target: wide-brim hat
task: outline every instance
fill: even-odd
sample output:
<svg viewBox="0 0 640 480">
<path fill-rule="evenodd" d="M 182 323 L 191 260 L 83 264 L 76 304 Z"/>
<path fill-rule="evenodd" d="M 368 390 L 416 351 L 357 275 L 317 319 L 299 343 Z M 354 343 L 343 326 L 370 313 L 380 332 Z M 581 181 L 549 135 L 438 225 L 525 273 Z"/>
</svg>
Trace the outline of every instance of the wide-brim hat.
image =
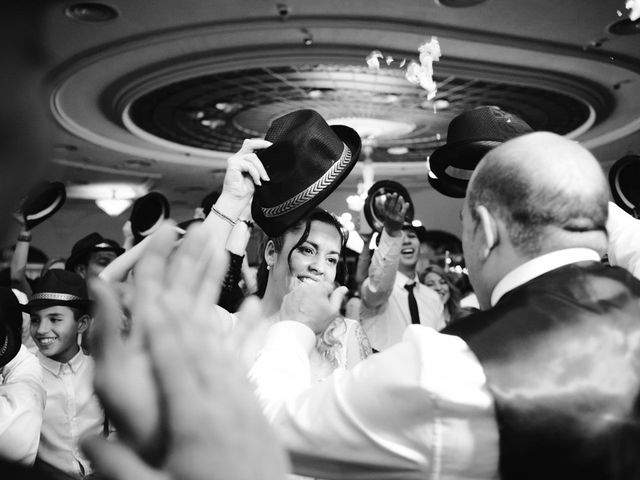
<svg viewBox="0 0 640 480">
<path fill-rule="evenodd" d="M 305 216 L 339 186 L 353 168 L 359 157 L 362 142 L 356 131 L 349 127 L 341 125 L 329 126 L 320 114 L 312 110 L 298 110 L 283 116 L 273 121 L 264 138 L 274 144 L 257 153 L 271 180 L 256 187 L 252 203 L 252 217 L 265 233 L 271 237 L 278 236 Z"/>
<path fill-rule="evenodd" d="M 626 155 L 614 163 L 610 169 L 608 177 L 612 195 L 616 204 L 629 213 L 637 217 L 640 213 L 640 155 Z"/>
<path fill-rule="evenodd" d="M 157 230 L 166 219 L 170 218 L 170 206 L 166 197 L 158 192 L 151 192 L 135 200 L 130 216 L 131 228 L 135 243 L 139 243 L 143 239 Z"/>
<path fill-rule="evenodd" d="M 91 302 L 88 297 L 85 280 L 76 273 L 64 270 L 54 269 L 47 272 L 35 284 L 28 303 L 21 308 L 25 311 L 30 312 L 54 306 L 65 306 L 87 310 L 91 307 Z"/>
<path fill-rule="evenodd" d="M 25 226 L 29 231 L 52 216 L 63 206 L 66 200 L 66 189 L 64 184 L 60 182 L 44 182 L 35 187 L 29 192 L 22 205 L 21 212 L 25 221 Z"/>
<path fill-rule="evenodd" d="M 507 141 L 525 134 L 533 132 L 532 128 L 522 119 L 495 106 L 485 106 L 464 112 L 453 119 L 448 126 L 447 143 L 434 151 L 430 157 L 430 168 L 436 180 L 430 180 L 430 184 L 436 184 L 441 189 L 443 194 L 451 196 L 443 192 L 450 191 L 446 188 L 441 188 L 443 184 L 452 187 L 451 192 L 458 192 L 462 189 L 466 190 L 470 178 L 474 170 L 480 161 L 489 151 Z"/>
<path fill-rule="evenodd" d="M 71 254 L 65 264 L 65 270 L 73 272 L 76 266 L 84 261 L 92 252 L 103 251 L 112 251 L 118 256 L 122 254 L 124 250 L 116 241 L 102 237 L 99 233 L 94 232 L 77 241 L 72 248 Z"/>
<path fill-rule="evenodd" d="M 378 201 L 381 197 L 392 194 L 397 194 L 410 204 L 405 216 L 405 222 L 410 223 L 414 217 L 414 206 L 409 193 L 403 185 L 393 180 L 382 180 L 373 184 L 368 191 L 367 196 L 363 208 L 365 219 L 373 231 L 380 232 L 383 228 L 384 221 L 377 209 Z"/>
<path fill-rule="evenodd" d="M 22 340 L 22 309 L 18 300 L 10 288 L 4 287 L 0 287 L 0 369 L 12 360 L 17 354 L 20 348 Z"/>
</svg>

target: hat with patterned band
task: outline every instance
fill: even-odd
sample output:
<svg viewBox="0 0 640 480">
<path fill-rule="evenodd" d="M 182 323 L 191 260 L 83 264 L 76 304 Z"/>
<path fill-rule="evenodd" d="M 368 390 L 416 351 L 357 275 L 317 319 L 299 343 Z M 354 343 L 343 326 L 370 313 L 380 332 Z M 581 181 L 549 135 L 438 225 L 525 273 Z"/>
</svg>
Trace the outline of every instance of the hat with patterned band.
<svg viewBox="0 0 640 480">
<path fill-rule="evenodd" d="M 433 187 L 447 196 L 459 196 L 460 191 L 466 191 L 469 180 L 475 168 L 483 157 L 492 149 L 509 140 L 525 134 L 533 132 L 532 128 L 522 119 L 495 106 L 483 106 L 464 112 L 453 119 L 448 126 L 447 143 L 434 151 L 430 157 L 430 168 L 436 180 L 430 179 L 430 185 L 436 184 L 439 188 Z"/>
<path fill-rule="evenodd" d="M 87 292 L 86 284 L 84 279 L 75 273 L 64 270 L 54 269 L 48 271 L 36 284 L 28 304 L 23 307 L 24 311 L 30 312 L 54 306 L 66 306 L 87 310 L 91 305 Z"/>
<path fill-rule="evenodd" d="M 356 163 L 360 154 L 361 140 L 357 132 L 349 127 L 341 125 L 329 126 L 320 114 L 312 110 L 297 110 L 274 120 L 266 134 L 265 139 L 272 142 L 271 146 L 257 153 L 271 180 L 257 187 L 252 202 L 252 216 L 257 225 L 270 237 L 281 235 L 286 229 L 301 219 L 328 196 L 345 179 Z"/>
</svg>

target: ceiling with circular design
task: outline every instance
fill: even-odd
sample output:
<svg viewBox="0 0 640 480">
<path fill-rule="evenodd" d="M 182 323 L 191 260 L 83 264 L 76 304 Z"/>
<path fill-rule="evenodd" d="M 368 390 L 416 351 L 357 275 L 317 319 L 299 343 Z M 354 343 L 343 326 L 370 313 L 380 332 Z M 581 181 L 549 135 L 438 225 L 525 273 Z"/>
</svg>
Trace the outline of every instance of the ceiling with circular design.
<svg viewBox="0 0 640 480">
<path fill-rule="evenodd" d="M 604 119 L 609 112 L 604 104 L 592 105 L 585 100 L 549 89 L 452 75 L 435 77 L 438 87 L 437 97 L 428 100 L 426 91 L 408 84 L 401 70 L 371 71 L 365 66 L 320 64 L 239 70 L 194 78 L 161 87 L 134 100 L 127 111 L 132 123 L 146 132 L 165 140 L 202 149 L 230 152 L 237 151 L 246 137 L 263 137 L 272 120 L 293 110 L 307 108 L 316 110 L 330 122 L 352 123 L 362 136 L 374 141 L 372 161 L 423 161 L 436 148 L 445 143 L 448 122 L 461 112 L 485 105 L 496 105 L 523 118 L 536 130 L 552 131 L 563 135 L 587 130 L 594 121 Z"/>
<path fill-rule="evenodd" d="M 606 169 L 621 156 L 640 152 L 640 55 L 638 22 L 629 22 L 623 0 L 584 2 L 580 0 L 396 0 L 294 0 L 180 0 L 106 0 L 102 2 L 61 2 L 47 13 L 43 34 L 52 60 L 47 76 L 51 128 L 55 142 L 49 176 L 70 186 L 102 182 L 127 182 L 163 192 L 177 209 L 189 210 L 209 191 L 220 187 L 227 159 L 244 138 L 263 135 L 273 118 L 297 108 L 314 108 L 330 121 L 354 125 L 367 139 L 361 160 L 371 157 L 375 179 L 394 178 L 407 186 L 413 197 L 433 208 L 418 211 L 424 220 L 435 227 L 456 232 L 458 204 L 432 190 L 426 182 L 426 157 L 446 140 L 447 125 L 456 114 L 479 105 L 494 104 L 525 119 L 531 126 L 564 134 L 590 148 Z M 416 59 L 417 48 L 431 36 L 437 36 L 443 56 L 433 65 L 438 94 L 428 101 L 426 91 L 406 81 L 403 70 L 385 65 L 378 71 L 367 69 L 366 56 L 374 49 L 398 59 Z M 346 208 L 345 200 L 362 180 L 365 162 L 360 162 L 330 200 L 329 208 L 339 213 Z M 87 205 L 78 202 L 78 215 L 63 228 L 71 228 L 89 211 Z"/>
</svg>

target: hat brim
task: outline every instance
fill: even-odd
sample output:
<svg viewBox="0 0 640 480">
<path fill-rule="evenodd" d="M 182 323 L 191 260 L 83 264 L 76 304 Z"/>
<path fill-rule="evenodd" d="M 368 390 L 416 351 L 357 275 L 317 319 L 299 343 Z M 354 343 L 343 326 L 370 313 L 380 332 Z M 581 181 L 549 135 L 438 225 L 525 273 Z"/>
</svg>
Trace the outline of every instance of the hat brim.
<svg viewBox="0 0 640 480">
<path fill-rule="evenodd" d="M 627 155 L 614 163 L 609 170 L 608 178 L 611 192 L 615 203 L 629 214 L 634 215 L 640 210 L 640 188 L 637 187 L 637 181 L 640 177 L 640 156 L 636 155 Z M 629 184 L 627 183 L 630 179 L 635 180 Z"/>
<path fill-rule="evenodd" d="M 383 221 L 375 215 L 374 202 L 374 194 L 376 191 L 384 189 L 394 193 L 397 193 L 404 198 L 405 202 L 409 202 L 410 206 L 405 219 L 413 220 L 414 214 L 414 208 L 412 200 L 408 191 L 402 184 L 392 180 L 382 180 L 373 184 L 370 188 L 363 207 L 366 221 L 373 231 L 381 231 L 383 227 Z"/>
<path fill-rule="evenodd" d="M 428 175 L 428 182 L 433 189 L 442 194 L 448 197 L 455 198 L 464 198 L 466 195 L 466 189 L 467 185 L 462 186 L 455 184 L 449 184 L 445 182 L 434 176 Z"/>
<path fill-rule="evenodd" d="M 350 159 L 346 166 L 335 179 L 320 192 L 307 202 L 291 211 L 283 215 L 273 218 L 269 218 L 265 217 L 256 201 L 253 201 L 251 207 L 252 217 L 257 225 L 270 237 L 276 237 L 281 235 L 289 228 L 294 225 L 325 200 L 344 180 L 349 175 L 359 158 L 361 147 L 361 141 L 360 137 L 354 129 L 343 125 L 332 125 L 330 127 L 339 138 L 349 149 L 351 153 Z"/>
<path fill-rule="evenodd" d="M 52 182 L 43 185 L 31 192 L 22 206 L 22 213 L 25 220 L 25 227 L 30 230 L 54 215 L 58 211 L 62 208 L 66 200 L 66 189 L 64 184 L 60 182 Z"/>
<path fill-rule="evenodd" d="M 440 180 L 446 183 L 459 186 L 466 189 L 470 177 L 474 170 L 485 155 L 490 151 L 505 142 L 488 139 L 470 139 L 467 140 L 444 145 L 435 150 L 430 156 L 429 161 L 431 170 L 436 176 Z M 450 172 L 451 167 L 461 175 L 453 176 Z"/>
<path fill-rule="evenodd" d="M 76 308 L 84 310 L 89 310 L 93 304 L 91 300 L 79 300 L 63 301 L 59 300 L 37 299 L 38 300 L 33 300 L 26 304 L 21 306 L 22 311 L 26 313 L 32 313 L 33 311 L 40 310 L 54 306 L 66 306 L 72 308 Z"/>
<path fill-rule="evenodd" d="M 139 243 L 142 239 L 156 231 L 161 225 L 164 220 L 170 217 L 170 205 L 168 200 L 165 196 L 158 192 L 151 192 L 139 198 L 134 203 L 130 216 L 131 228 L 135 243 Z M 148 218 L 152 210 L 158 210 L 158 215 L 150 221 Z"/>
</svg>

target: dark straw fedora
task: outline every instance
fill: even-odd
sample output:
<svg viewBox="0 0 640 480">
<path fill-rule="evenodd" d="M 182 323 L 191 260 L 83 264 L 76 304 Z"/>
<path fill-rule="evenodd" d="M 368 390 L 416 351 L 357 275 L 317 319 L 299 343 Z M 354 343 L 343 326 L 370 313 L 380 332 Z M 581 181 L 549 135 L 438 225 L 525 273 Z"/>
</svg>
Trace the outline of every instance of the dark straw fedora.
<svg viewBox="0 0 640 480">
<path fill-rule="evenodd" d="M 77 274 L 70 271 L 55 269 L 47 271 L 44 276 L 37 281 L 34 287 L 33 292 L 29 300 L 28 304 L 23 307 L 25 311 L 29 312 L 59 305 L 88 310 L 91 304 L 88 295 L 85 280 Z"/>
<path fill-rule="evenodd" d="M 397 182 L 392 180 L 382 180 L 373 184 L 368 191 L 363 207 L 365 218 L 372 230 L 379 232 L 383 229 L 383 220 L 378 210 L 378 207 L 381 197 L 395 193 L 402 197 L 405 202 L 409 202 L 410 205 L 405 216 L 405 222 L 411 223 L 414 217 L 414 206 L 408 191 L 404 186 Z"/>
<path fill-rule="evenodd" d="M 283 116 L 273 121 L 265 136 L 266 140 L 273 142 L 271 146 L 257 153 L 271 180 L 257 187 L 252 202 L 252 217 L 268 236 L 279 236 L 289 227 L 293 225 L 323 201 L 346 177 L 357 162 L 361 147 L 361 140 L 356 131 L 347 126 L 337 125 L 329 126 L 320 114 L 312 110 L 298 110 Z"/>
<path fill-rule="evenodd" d="M 497 146 L 509 140 L 534 131 L 524 120 L 512 114 L 508 113 L 496 106 L 485 106 L 464 112 L 453 119 L 448 126 L 447 143 L 434 151 L 430 157 L 430 168 L 437 180 L 435 183 L 440 186 L 444 184 L 457 188 L 453 191 L 458 192 L 460 188 L 466 190 L 467 185 L 473 171 L 484 155 Z"/>
<path fill-rule="evenodd" d="M 616 204 L 629 213 L 640 219 L 640 155 L 626 155 L 614 163 L 610 168 L 608 177 L 612 195 Z"/>
<path fill-rule="evenodd" d="M 45 182 L 40 184 L 30 191 L 23 203 L 21 208 L 21 212 L 24 218 L 25 226 L 29 231 L 52 216 L 63 206 L 66 200 L 66 189 L 64 184 L 60 182 Z"/>
<path fill-rule="evenodd" d="M 12 360 L 17 354 L 20 348 L 22 340 L 22 307 L 18 301 L 12 290 L 6 287 L 0 287 L 0 369 Z"/>
<path fill-rule="evenodd" d="M 131 229 L 134 239 L 134 243 L 138 243 L 143 239 L 157 230 L 162 224 L 164 220 L 170 218 L 170 206 L 166 197 L 158 192 L 151 192 L 135 200 L 132 209 L 130 217 Z"/>
</svg>

